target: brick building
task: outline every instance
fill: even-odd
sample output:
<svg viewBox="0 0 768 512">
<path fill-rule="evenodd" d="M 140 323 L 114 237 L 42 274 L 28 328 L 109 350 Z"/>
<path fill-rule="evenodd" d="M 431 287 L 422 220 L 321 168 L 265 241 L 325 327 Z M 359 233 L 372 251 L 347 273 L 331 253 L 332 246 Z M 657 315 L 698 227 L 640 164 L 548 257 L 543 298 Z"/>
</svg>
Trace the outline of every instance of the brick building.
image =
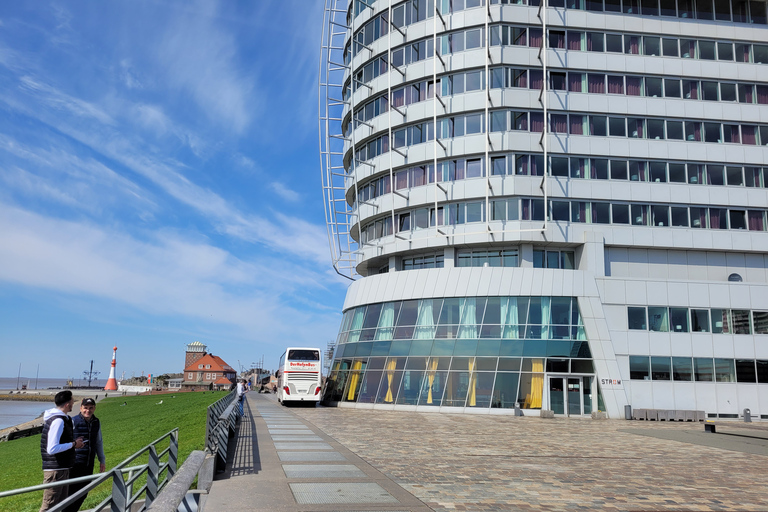
<svg viewBox="0 0 768 512">
<path fill-rule="evenodd" d="M 182 387 L 188 389 L 227 389 L 236 382 L 237 375 L 235 370 L 221 358 L 207 352 L 207 347 L 198 341 L 187 345 Z"/>
</svg>

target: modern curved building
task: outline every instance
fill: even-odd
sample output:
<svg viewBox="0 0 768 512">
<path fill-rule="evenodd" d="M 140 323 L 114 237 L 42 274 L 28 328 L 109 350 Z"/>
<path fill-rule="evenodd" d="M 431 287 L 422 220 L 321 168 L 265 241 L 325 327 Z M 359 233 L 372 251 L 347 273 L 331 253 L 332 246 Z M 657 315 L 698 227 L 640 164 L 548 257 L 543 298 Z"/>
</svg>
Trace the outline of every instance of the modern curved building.
<svg viewBox="0 0 768 512">
<path fill-rule="evenodd" d="M 582 416 L 600 409 L 613 418 L 624 418 L 626 405 L 685 417 L 685 411 L 705 411 L 708 417 L 736 418 L 748 407 L 754 415 L 768 420 L 768 29 L 765 0 L 550 0 L 546 6 L 539 0 L 326 0 L 320 76 L 320 148 L 327 221 L 335 270 L 352 279 L 323 400 L 340 406 L 490 414 L 552 410 L 557 415 Z"/>
</svg>

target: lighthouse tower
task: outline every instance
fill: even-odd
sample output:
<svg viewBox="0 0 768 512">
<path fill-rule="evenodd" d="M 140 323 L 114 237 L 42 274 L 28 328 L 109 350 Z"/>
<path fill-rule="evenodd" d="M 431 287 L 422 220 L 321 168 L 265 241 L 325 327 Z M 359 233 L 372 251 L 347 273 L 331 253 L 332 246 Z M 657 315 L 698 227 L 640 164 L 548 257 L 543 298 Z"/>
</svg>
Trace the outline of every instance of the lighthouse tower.
<svg viewBox="0 0 768 512">
<path fill-rule="evenodd" d="M 113 349 L 113 355 L 111 365 L 110 374 L 108 380 L 104 389 L 108 391 L 117 391 L 118 387 L 117 382 L 115 377 L 116 359 L 116 352 L 117 348 L 116 345 Z"/>
</svg>

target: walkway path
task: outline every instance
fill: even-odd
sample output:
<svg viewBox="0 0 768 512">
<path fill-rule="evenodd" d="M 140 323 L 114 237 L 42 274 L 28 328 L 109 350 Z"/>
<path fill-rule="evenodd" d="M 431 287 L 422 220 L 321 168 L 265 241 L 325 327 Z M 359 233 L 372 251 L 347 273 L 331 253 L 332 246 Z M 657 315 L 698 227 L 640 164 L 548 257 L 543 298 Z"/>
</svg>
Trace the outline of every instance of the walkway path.
<svg viewBox="0 0 768 512">
<path fill-rule="evenodd" d="M 236 452 L 227 471 L 216 480 L 203 505 L 205 511 L 318 511 L 370 511 L 427 512 L 431 510 L 404 489 L 359 457 L 294 412 L 301 410 L 283 407 L 276 402 L 275 395 L 262 395 L 249 392 L 246 412 L 241 421 Z"/>
<path fill-rule="evenodd" d="M 203 512 L 230 511 L 491 511 L 514 510 L 592 511 L 768 510 L 768 439 L 705 433 L 701 423 L 623 421 L 478 415 L 461 415 L 333 408 L 283 408 L 274 401 L 274 395 L 248 394 L 249 409 L 239 431 L 237 455 L 230 472 L 214 483 Z"/>
</svg>

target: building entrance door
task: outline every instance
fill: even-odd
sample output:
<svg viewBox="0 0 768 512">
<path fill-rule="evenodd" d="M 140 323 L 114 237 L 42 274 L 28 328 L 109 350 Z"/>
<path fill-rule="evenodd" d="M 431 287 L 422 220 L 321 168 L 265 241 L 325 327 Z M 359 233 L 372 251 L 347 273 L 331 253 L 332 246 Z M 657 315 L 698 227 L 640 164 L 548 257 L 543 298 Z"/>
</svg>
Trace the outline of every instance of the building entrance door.
<svg viewBox="0 0 768 512">
<path fill-rule="evenodd" d="M 592 410 L 592 383 L 593 377 L 589 376 L 575 376 L 551 375 L 549 378 L 549 405 L 556 415 L 579 416 L 591 414 Z"/>
</svg>

